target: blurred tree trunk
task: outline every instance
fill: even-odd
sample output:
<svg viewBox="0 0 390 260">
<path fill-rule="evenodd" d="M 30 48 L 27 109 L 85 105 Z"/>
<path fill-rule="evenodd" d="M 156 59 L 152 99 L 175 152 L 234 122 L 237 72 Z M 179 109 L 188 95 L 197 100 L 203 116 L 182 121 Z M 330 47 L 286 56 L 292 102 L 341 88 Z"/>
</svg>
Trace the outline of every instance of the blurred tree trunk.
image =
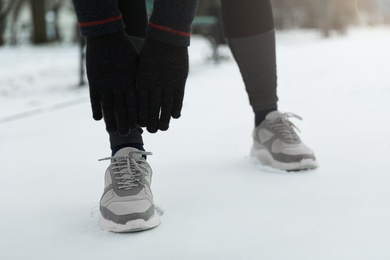
<svg viewBox="0 0 390 260">
<path fill-rule="evenodd" d="M 62 6 L 63 2 L 62 1 L 57 1 L 53 7 L 53 11 L 55 15 L 54 25 L 55 27 L 55 41 L 60 42 L 62 41 L 62 37 L 59 25 L 59 16 L 60 10 Z"/>
<path fill-rule="evenodd" d="M 328 0 L 319 0 L 318 3 L 318 7 L 317 5 L 319 24 L 319 28 L 324 38 L 325 37 L 329 37 L 330 35 L 332 16 L 332 5 L 330 1 Z"/>
<path fill-rule="evenodd" d="M 6 26 L 6 21 L 7 17 L 12 11 L 15 5 L 16 5 L 18 1 L 14 0 L 13 1 L 9 1 L 6 5 L 3 0 L 0 0 L 0 46 L 4 44 L 4 34 Z"/>
<path fill-rule="evenodd" d="M 33 38 L 32 40 L 34 44 L 39 44 L 48 42 L 46 30 L 45 9 L 45 0 L 30 0 L 32 12 L 33 28 Z"/>
<path fill-rule="evenodd" d="M 1 47 L 4 43 L 4 38 L 3 36 L 5 28 L 5 18 L 3 19 L 0 18 L 0 45 Z M 3 4 L 2 0 L 0 0 L 0 14 L 3 9 Z"/>
<path fill-rule="evenodd" d="M 271 1 L 272 3 L 273 12 L 275 27 L 280 30 L 281 30 L 285 29 L 287 17 L 288 10 L 287 5 L 287 1 L 285 0 L 273 0 Z"/>
<path fill-rule="evenodd" d="M 10 36 L 9 41 L 10 45 L 16 45 L 17 41 L 17 28 L 16 24 L 24 4 L 27 0 L 14 0 L 11 2 L 15 4 L 14 5 L 11 9 L 12 9 L 9 14 L 11 18 L 10 20 L 10 24 L 8 25 L 7 25 L 10 29 Z"/>
</svg>

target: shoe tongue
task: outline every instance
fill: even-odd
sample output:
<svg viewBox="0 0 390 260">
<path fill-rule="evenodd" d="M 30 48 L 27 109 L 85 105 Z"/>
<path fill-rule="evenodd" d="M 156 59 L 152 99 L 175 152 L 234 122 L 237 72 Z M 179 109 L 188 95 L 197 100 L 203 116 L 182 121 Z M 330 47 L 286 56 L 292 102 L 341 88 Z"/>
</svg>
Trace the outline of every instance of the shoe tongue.
<svg viewBox="0 0 390 260">
<path fill-rule="evenodd" d="M 276 111 L 273 111 L 267 114 L 266 119 L 269 120 L 273 121 L 279 119 L 281 117 L 281 113 L 279 111 L 275 110 Z"/>
<path fill-rule="evenodd" d="M 126 147 L 121 149 L 115 153 L 114 157 L 122 157 L 129 156 L 130 153 L 131 158 L 136 159 L 134 160 L 139 160 L 142 156 L 142 154 L 138 152 L 141 151 L 137 149 L 132 147 Z"/>
</svg>

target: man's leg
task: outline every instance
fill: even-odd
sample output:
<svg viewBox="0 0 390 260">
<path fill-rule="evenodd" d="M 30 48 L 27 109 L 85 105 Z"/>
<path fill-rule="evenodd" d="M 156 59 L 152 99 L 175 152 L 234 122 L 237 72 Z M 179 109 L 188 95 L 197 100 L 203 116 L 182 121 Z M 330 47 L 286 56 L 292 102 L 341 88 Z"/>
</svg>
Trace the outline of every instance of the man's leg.
<svg viewBox="0 0 390 260">
<path fill-rule="evenodd" d="M 274 24 L 270 0 L 259 0 L 255 1 L 249 0 L 221 0 L 224 31 L 228 44 L 239 67 L 244 81 L 251 105 L 255 114 L 255 128 L 253 132 L 253 143 L 251 154 L 263 163 L 282 170 L 298 170 L 314 168 L 318 166 L 313 151 L 304 144 L 296 133 L 293 124 L 289 121 L 290 117 L 299 117 L 290 113 L 280 113 L 277 109 L 277 80 L 275 46 L 275 37 Z"/>
<path fill-rule="evenodd" d="M 113 155 L 118 151 L 123 148 L 126 147 L 131 147 L 144 151 L 142 135 L 143 131 L 141 128 L 138 128 L 134 130 L 131 130 L 129 134 L 125 136 L 122 136 L 118 133 L 109 133 L 110 147 Z"/>
<path fill-rule="evenodd" d="M 153 228 L 159 225 L 160 221 L 154 206 L 153 195 L 150 188 L 152 175 L 152 170 L 146 159 L 147 152 L 143 151 L 142 128 L 132 129 L 128 135 L 123 136 L 118 133 L 109 133 L 112 156 L 104 159 L 109 159 L 111 162 L 105 174 L 105 188 L 100 201 L 100 209 L 101 215 L 99 223 L 100 227 L 105 230 L 115 232 L 131 232 L 144 230 Z M 142 40 L 139 38 L 144 38 L 147 19 L 146 16 L 145 0 L 119 0 L 118 4 L 125 22 L 127 35 L 134 37 L 139 37 L 138 39 L 130 38 L 138 51 L 142 46 Z"/>
<path fill-rule="evenodd" d="M 269 0 L 259 0 L 255 1 L 249 0 L 243 0 L 239 1 L 233 0 L 221 0 L 222 6 L 222 14 L 225 37 L 235 59 L 240 69 L 244 81 L 251 105 L 255 114 L 256 127 L 261 123 L 269 112 L 277 109 L 277 103 L 278 99 L 276 90 L 277 84 L 275 44 L 275 37 L 274 24 L 271 6 Z"/>
</svg>

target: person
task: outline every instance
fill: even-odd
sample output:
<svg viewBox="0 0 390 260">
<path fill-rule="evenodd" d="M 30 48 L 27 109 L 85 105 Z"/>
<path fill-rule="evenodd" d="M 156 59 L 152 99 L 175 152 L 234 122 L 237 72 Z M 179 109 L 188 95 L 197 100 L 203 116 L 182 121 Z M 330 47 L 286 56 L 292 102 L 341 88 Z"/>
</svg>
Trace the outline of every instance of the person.
<svg viewBox="0 0 390 260">
<path fill-rule="evenodd" d="M 130 232 L 150 229 L 159 225 L 160 221 L 153 202 L 153 195 L 150 189 L 152 170 L 146 159 L 150 153 L 145 151 L 142 136 L 143 127 L 151 133 L 168 130 L 171 118 L 180 118 L 185 86 L 189 70 L 188 49 L 191 33 L 191 24 L 196 14 L 197 0 L 155 0 L 151 17 L 147 20 L 144 0 L 73 0 L 81 35 L 86 38 L 86 62 L 93 118 L 97 120 L 104 119 L 110 139 L 112 155 L 102 160 L 111 160 L 105 176 L 105 188 L 100 201 L 100 216 L 99 224 L 102 229 L 114 232 Z M 312 169 L 318 166 L 314 153 L 301 141 L 289 119 L 297 116 L 290 113 L 280 113 L 277 108 L 277 83 L 274 24 L 270 0 L 221 0 L 221 7 L 224 32 L 227 42 L 238 65 L 254 112 L 255 124 L 251 154 L 262 162 L 276 168 L 284 170 L 297 170 Z"/>
</svg>

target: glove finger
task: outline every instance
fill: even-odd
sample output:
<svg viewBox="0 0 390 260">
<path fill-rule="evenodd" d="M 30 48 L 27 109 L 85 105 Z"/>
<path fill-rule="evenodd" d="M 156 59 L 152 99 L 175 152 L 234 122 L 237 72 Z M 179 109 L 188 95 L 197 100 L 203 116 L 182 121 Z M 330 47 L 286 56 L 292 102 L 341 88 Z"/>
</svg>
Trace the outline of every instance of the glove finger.
<svg viewBox="0 0 390 260">
<path fill-rule="evenodd" d="M 142 127 L 146 127 L 148 122 L 148 111 L 150 94 L 149 90 L 144 87 L 140 86 L 138 90 L 138 124 Z"/>
<path fill-rule="evenodd" d="M 128 134 L 129 130 L 128 119 L 128 113 L 127 109 L 125 93 L 117 93 L 114 97 L 114 104 L 116 124 L 118 128 L 118 131 L 120 135 L 124 135 Z"/>
<path fill-rule="evenodd" d="M 174 92 L 174 97 L 172 111 L 172 117 L 176 119 L 180 117 L 181 116 L 181 112 L 183 104 L 184 94 L 184 87 L 182 88 L 176 89 L 175 94 Z"/>
<path fill-rule="evenodd" d="M 101 103 L 100 95 L 98 92 L 94 91 L 90 91 L 90 98 L 92 110 L 92 115 L 95 120 L 101 120 L 103 116 L 102 114 L 102 110 Z"/>
<path fill-rule="evenodd" d="M 157 92 L 158 93 L 152 93 L 149 106 L 148 122 L 147 126 L 147 130 L 151 133 L 156 133 L 158 129 L 158 124 L 160 112 L 161 102 L 161 94 Z"/>
<path fill-rule="evenodd" d="M 130 88 L 127 95 L 126 96 L 126 104 L 128 112 L 128 119 L 129 129 L 135 129 L 137 126 L 137 102 L 135 90 L 135 86 L 132 87 Z M 135 85 L 135 81 L 134 84 Z"/>
<path fill-rule="evenodd" d="M 169 124 L 172 112 L 173 104 L 173 100 L 172 95 L 164 95 L 162 98 L 162 103 L 161 110 L 160 121 L 159 119 L 158 129 L 164 131 L 168 129 L 169 128 Z"/>
<path fill-rule="evenodd" d="M 106 126 L 107 131 L 111 133 L 113 133 L 117 131 L 117 127 L 115 118 L 115 114 L 113 98 L 112 93 L 104 93 L 101 98 L 102 100 L 103 115 Z"/>
</svg>

